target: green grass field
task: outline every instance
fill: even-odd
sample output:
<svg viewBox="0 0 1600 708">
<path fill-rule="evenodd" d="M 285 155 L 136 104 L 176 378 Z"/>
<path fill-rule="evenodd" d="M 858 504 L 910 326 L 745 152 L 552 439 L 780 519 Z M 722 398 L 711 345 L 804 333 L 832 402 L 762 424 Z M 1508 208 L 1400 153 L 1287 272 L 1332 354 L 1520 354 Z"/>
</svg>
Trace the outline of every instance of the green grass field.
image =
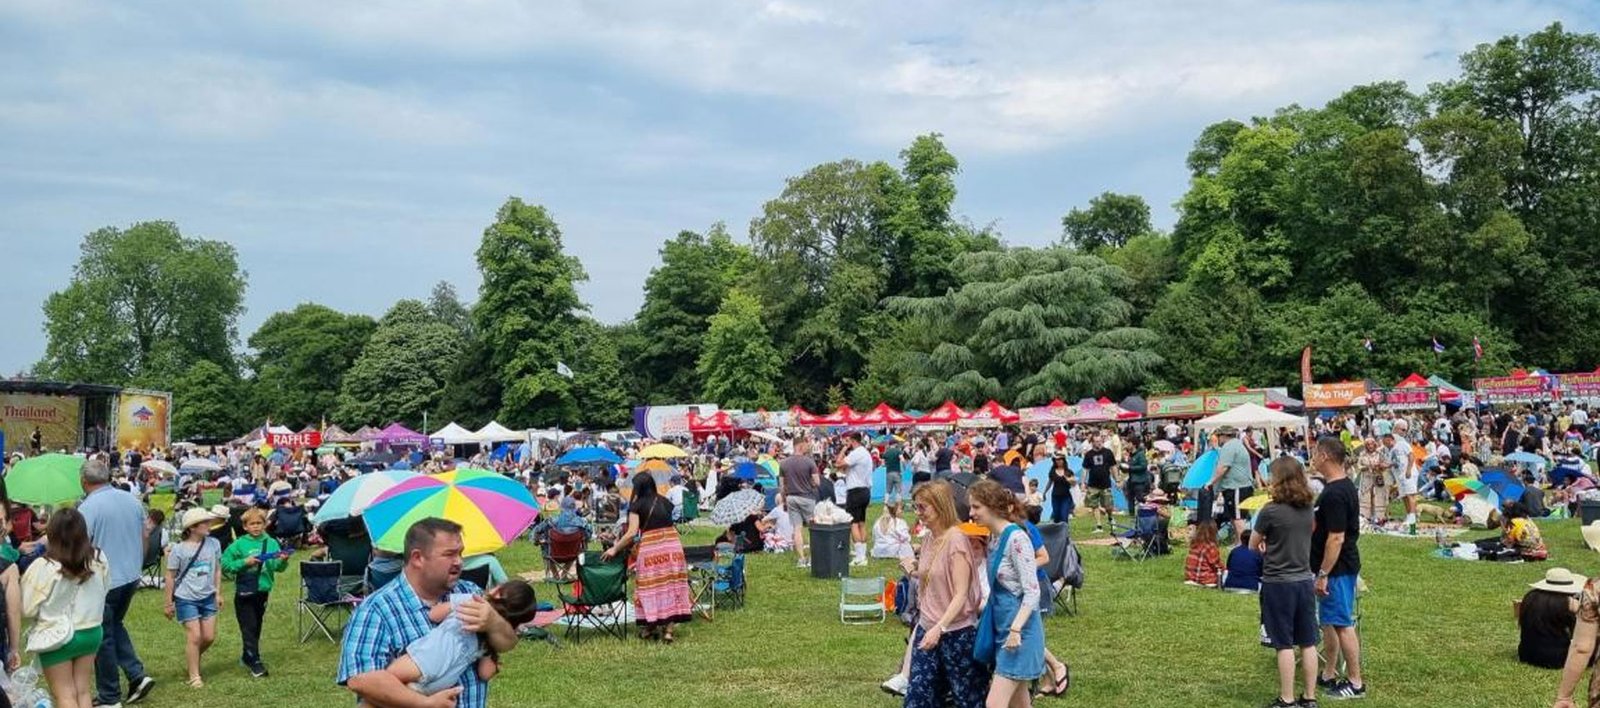
<svg viewBox="0 0 1600 708">
<path fill-rule="evenodd" d="M 490 705 L 632 706 L 679 705 L 703 708 L 766 706 L 888 706 L 898 704 L 877 687 L 898 665 L 906 632 L 895 620 L 880 626 L 842 626 L 837 619 L 838 583 L 814 580 L 793 565 L 792 554 L 749 558 L 750 591 L 745 609 L 717 612 L 715 621 L 683 627 L 673 646 L 598 638 L 577 646 L 528 643 L 507 656 L 503 674 L 492 685 Z M 1042 699 L 1041 704 L 1096 706 L 1248 706 L 1268 703 L 1276 689 L 1272 653 L 1257 646 L 1256 598 L 1184 586 L 1180 554 L 1138 563 L 1112 560 L 1107 547 L 1082 546 L 1088 576 L 1078 617 L 1057 616 L 1047 621 L 1048 644 L 1073 667 L 1073 688 L 1066 700 Z M 1369 592 L 1362 599 L 1366 675 L 1372 692 L 1359 706 L 1545 707 L 1553 697 L 1558 673 L 1525 667 L 1515 661 L 1517 634 L 1510 605 L 1548 565 L 1450 561 L 1431 558 L 1432 540 L 1373 537 L 1361 541 Z M 324 639 L 296 643 L 295 602 L 298 580 L 292 568 L 274 593 L 263 643 L 271 677 L 253 680 L 238 664 L 239 639 L 230 604 L 219 627 L 219 643 L 205 658 L 205 689 L 183 686 L 182 632 L 161 615 L 159 591 L 140 591 L 129 619 L 141 657 L 159 684 L 145 704 L 154 708 L 198 705 L 218 708 L 349 706 L 352 696 L 333 684 L 338 649 Z M 1596 555 L 1581 544 L 1576 521 L 1544 526 L 1555 563 L 1588 575 L 1600 571 Z M 534 566 L 538 552 L 525 541 L 501 554 L 513 574 Z M 869 572 L 893 576 L 894 563 L 875 560 Z M 1081 519 L 1073 525 L 1077 538 L 1090 537 Z M 704 543 L 713 531 L 697 530 L 690 540 Z M 554 599 L 552 586 L 540 586 L 540 597 Z"/>
</svg>

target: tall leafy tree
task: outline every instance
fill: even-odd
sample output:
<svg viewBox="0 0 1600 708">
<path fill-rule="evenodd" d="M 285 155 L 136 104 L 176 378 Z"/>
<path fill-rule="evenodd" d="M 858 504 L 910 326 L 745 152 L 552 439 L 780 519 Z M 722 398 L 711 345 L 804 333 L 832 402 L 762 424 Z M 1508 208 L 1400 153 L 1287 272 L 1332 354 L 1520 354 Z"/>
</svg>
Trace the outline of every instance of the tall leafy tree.
<svg viewBox="0 0 1600 708">
<path fill-rule="evenodd" d="M 763 323 L 760 304 L 755 298 L 741 291 L 735 290 L 729 293 L 716 314 L 712 316 L 697 367 L 705 382 L 703 398 L 725 407 L 746 409 L 783 407 L 783 399 L 778 395 L 776 385 L 782 375 L 782 362 Z"/>
<path fill-rule="evenodd" d="M 371 317 L 358 314 L 345 314 L 321 305 L 305 303 L 290 311 L 274 313 L 250 336 L 248 343 L 255 353 L 250 359 L 254 374 L 250 388 L 254 401 L 254 418 L 267 418 L 297 426 L 318 422 L 334 412 L 345 375 L 363 351 L 378 325 Z"/>
<path fill-rule="evenodd" d="M 709 321 L 734 283 L 749 272 L 754 262 L 749 249 L 732 241 L 720 222 L 703 235 L 684 230 L 660 248 L 661 264 L 655 268 L 645 282 L 643 303 L 636 318 L 638 332 L 642 334 L 629 360 L 640 381 L 637 390 L 644 402 L 663 404 L 692 400 L 701 391 L 702 383 L 695 365 Z"/>
<path fill-rule="evenodd" d="M 134 224 L 125 230 L 107 226 L 85 236 L 69 287 L 49 296 L 44 304 L 46 352 L 34 373 L 53 378 L 111 384 L 174 380 L 194 362 L 208 359 L 230 372 L 238 371 L 232 348 L 237 340 L 236 322 L 243 309 L 246 274 L 239 268 L 235 248 L 224 242 L 184 237 L 174 222 L 154 221 Z"/>
<path fill-rule="evenodd" d="M 236 435 L 244 423 L 241 404 L 241 383 L 233 373 L 208 360 L 199 360 L 192 364 L 173 384 L 172 436 L 176 440 L 224 440 Z"/>
<path fill-rule="evenodd" d="M 471 340 L 475 338 L 470 308 L 461 301 L 454 286 L 447 281 L 439 281 L 432 289 L 428 303 L 428 309 L 435 319 L 457 329 L 465 340 Z"/>
<path fill-rule="evenodd" d="M 580 420 L 580 412 L 572 381 L 556 373 L 563 356 L 574 350 L 574 334 L 585 306 L 577 294 L 576 283 L 587 279 L 581 264 L 563 251 L 562 234 L 555 221 L 544 208 L 512 197 L 499 209 L 495 222 L 486 229 L 476 256 L 483 280 L 473 318 L 478 333 L 488 350 L 490 362 L 502 387 L 500 422 L 513 427 L 572 425 Z"/>
<path fill-rule="evenodd" d="M 456 364 L 463 347 L 459 332 L 434 318 L 422 301 L 401 299 L 384 315 L 358 358 L 344 376 L 338 402 L 336 420 L 351 425 L 379 425 L 394 419 L 414 428 L 423 425 L 424 415 L 437 412 L 447 377 Z"/>
<path fill-rule="evenodd" d="M 1062 220 L 1064 243 L 1088 252 L 1092 252 L 1103 247 L 1121 247 L 1133 238 L 1152 230 L 1150 209 L 1141 196 L 1106 192 L 1091 199 L 1086 209 L 1073 208 Z"/>
<path fill-rule="evenodd" d="M 573 395 L 578 405 L 577 423 L 592 429 L 623 427 L 631 419 L 630 396 L 624 384 L 616 332 L 589 318 L 582 318 L 576 331 L 572 350 L 565 359 L 573 373 L 572 382 Z"/>
<path fill-rule="evenodd" d="M 912 406 L 932 406 L 947 398 L 971 405 L 992 397 L 1021 404 L 1040 403 L 1053 399 L 1133 390 L 1161 365 L 1153 332 L 1128 326 L 1132 307 L 1117 295 L 1130 285 L 1124 272 L 1100 259 L 1062 248 L 1018 249 L 964 255 L 957 263 L 965 285 L 940 297 L 889 299 L 890 313 L 909 318 L 910 326 L 927 335 L 911 363 L 913 374 L 901 385 L 902 399 Z"/>
<path fill-rule="evenodd" d="M 439 419 L 456 422 L 475 431 L 497 417 L 501 406 L 502 390 L 498 374 L 491 361 L 492 352 L 482 339 L 473 339 L 467 343 L 454 368 L 448 373 L 446 385 L 439 402 Z"/>
</svg>

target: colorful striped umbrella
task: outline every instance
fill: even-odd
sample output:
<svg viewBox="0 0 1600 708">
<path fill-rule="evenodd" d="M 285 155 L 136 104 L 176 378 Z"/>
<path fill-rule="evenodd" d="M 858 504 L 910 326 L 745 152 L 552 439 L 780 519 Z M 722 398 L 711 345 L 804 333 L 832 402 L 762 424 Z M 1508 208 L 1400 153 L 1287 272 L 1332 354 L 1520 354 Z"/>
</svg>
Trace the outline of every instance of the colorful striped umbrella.
<svg viewBox="0 0 1600 708">
<path fill-rule="evenodd" d="M 403 470 L 383 470 L 359 475 L 339 485 L 331 495 L 322 503 L 314 517 L 314 523 L 318 524 L 337 519 L 346 518 L 365 511 L 380 495 L 402 482 L 420 476 L 414 472 Z"/>
<path fill-rule="evenodd" d="M 362 515 L 376 548 L 392 552 L 403 552 L 405 534 L 413 523 L 426 517 L 437 517 L 453 521 L 463 526 L 464 554 L 469 556 L 494 552 L 512 541 L 532 524 L 537 514 L 537 503 L 530 491 L 515 480 L 491 471 L 471 468 L 460 468 L 443 473 L 416 477 L 399 483 L 377 497 Z"/>
</svg>

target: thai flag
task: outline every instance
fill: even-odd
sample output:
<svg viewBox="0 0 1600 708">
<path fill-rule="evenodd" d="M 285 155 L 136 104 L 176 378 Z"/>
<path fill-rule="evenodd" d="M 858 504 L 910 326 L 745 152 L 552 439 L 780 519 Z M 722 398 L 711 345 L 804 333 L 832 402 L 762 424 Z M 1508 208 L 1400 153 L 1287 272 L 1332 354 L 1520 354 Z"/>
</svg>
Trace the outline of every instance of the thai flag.
<svg viewBox="0 0 1600 708">
<path fill-rule="evenodd" d="M 1439 342 L 1435 336 L 1432 341 L 1432 348 L 1435 353 L 1441 353 L 1445 351 L 1445 346 Z"/>
<path fill-rule="evenodd" d="M 1373 352 L 1374 348 L 1373 342 L 1370 338 L 1366 338 L 1363 343 L 1363 347 L 1369 352 Z"/>
<path fill-rule="evenodd" d="M 1475 355 L 1475 359 L 1481 359 L 1483 355 L 1483 349 L 1478 337 L 1474 335 L 1473 342 L 1473 346 Z"/>
</svg>

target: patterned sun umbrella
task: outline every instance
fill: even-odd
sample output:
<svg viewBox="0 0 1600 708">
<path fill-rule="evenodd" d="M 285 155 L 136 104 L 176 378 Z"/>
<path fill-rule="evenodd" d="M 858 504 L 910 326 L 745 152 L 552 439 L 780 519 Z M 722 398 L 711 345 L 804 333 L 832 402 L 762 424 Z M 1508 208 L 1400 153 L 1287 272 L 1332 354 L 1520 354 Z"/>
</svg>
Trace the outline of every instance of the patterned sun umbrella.
<svg viewBox="0 0 1600 708">
<path fill-rule="evenodd" d="M 365 511 L 380 495 L 401 482 L 420 476 L 414 472 L 402 470 L 385 470 L 359 475 L 339 485 L 331 495 L 322 503 L 314 517 L 314 522 L 318 524 L 337 519 L 346 518 Z"/>
<path fill-rule="evenodd" d="M 403 552 L 405 533 L 414 522 L 429 517 L 445 518 L 462 525 L 466 556 L 490 553 L 502 548 L 531 526 L 537 514 L 537 502 L 527 488 L 515 480 L 491 471 L 471 468 L 459 468 L 452 471 L 405 480 L 379 495 L 362 515 L 376 548 L 392 552 Z"/>
</svg>

